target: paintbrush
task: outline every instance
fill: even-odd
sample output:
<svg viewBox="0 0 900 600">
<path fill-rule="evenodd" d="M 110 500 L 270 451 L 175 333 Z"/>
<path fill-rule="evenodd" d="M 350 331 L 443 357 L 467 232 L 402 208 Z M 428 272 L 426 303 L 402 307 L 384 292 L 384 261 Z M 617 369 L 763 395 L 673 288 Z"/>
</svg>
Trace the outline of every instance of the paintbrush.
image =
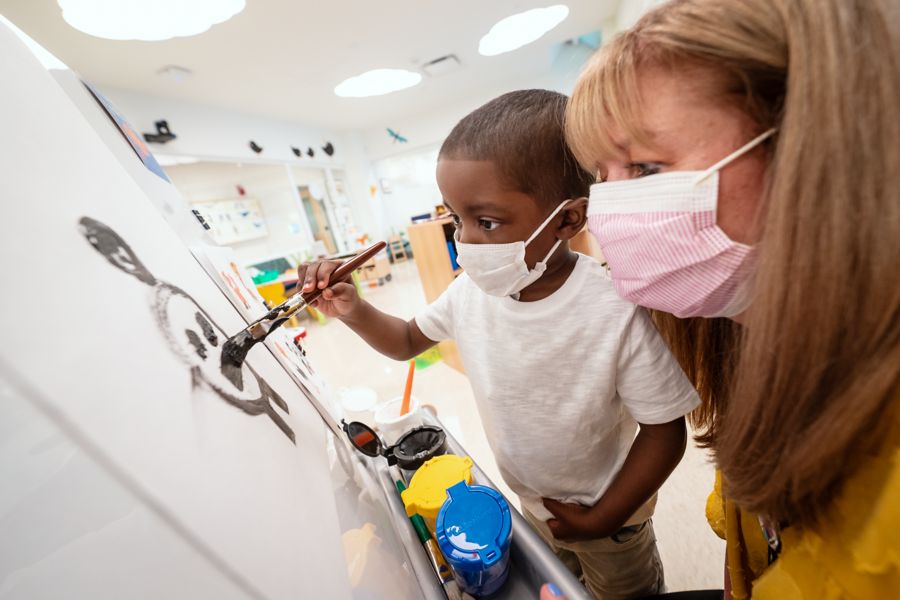
<svg viewBox="0 0 900 600">
<path fill-rule="evenodd" d="M 240 369 L 249 351 L 254 345 L 263 340 L 298 311 L 308 306 L 320 297 L 324 290 L 318 288 L 306 293 L 297 293 L 271 310 L 265 315 L 252 323 L 225 342 L 222 349 L 222 371 Z M 329 286 L 349 278 L 353 272 L 386 247 L 386 242 L 380 241 L 341 264 L 329 277 Z"/>
</svg>

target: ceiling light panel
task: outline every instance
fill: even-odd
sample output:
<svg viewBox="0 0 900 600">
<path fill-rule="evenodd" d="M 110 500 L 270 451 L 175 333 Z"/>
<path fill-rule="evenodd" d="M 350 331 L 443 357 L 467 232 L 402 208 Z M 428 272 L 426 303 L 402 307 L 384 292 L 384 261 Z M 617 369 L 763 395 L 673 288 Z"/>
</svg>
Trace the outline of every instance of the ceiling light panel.
<svg viewBox="0 0 900 600">
<path fill-rule="evenodd" d="M 353 77 L 348 78 L 335 87 L 334 92 L 338 97 L 350 97 L 355 98 L 377 96 L 386 94 L 414 86 L 421 82 L 423 76 L 417 72 L 401 69 L 374 69 Z"/>
<path fill-rule="evenodd" d="M 542 8 L 534 9 L 512 15 L 501 20 L 495 24 L 485 36 L 481 38 L 479 45 L 479 53 L 485 56 L 493 56 L 512 51 L 537 40 L 561 23 L 569 15 L 569 8 L 565 5 L 560 4 Z"/>
<path fill-rule="evenodd" d="M 242 11 L 245 6 L 245 0 L 57 0 L 65 21 L 75 29 L 96 37 L 114 40 L 160 41 L 178 37 L 187 37 L 205 32 L 212 26 L 226 21 Z"/>
</svg>

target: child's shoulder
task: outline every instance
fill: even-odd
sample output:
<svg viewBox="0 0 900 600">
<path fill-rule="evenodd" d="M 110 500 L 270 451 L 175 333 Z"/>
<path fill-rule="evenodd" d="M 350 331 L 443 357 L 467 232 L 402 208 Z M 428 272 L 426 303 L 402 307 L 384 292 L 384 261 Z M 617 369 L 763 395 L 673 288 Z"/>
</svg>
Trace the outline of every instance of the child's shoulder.
<svg viewBox="0 0 900 600">
<path fill-rule="evenodd" d="M 606 265 L 589 256 L 579 253 L 579 260 L 576 269 L 579 288 L 578 301 L 588 313 L 601 312 L 607 314 L 611 311 L 631 313 L 639 308 L 635 305 L 621 298 L 616 291 L 607 269 Z"/>
<path fill-rule="evenodd" d="M 576 252 L 578 259 L 577 268 L 587 273 L 591 273 L 591 277 L 595 277 L 610 284 L 611 287 L 612 280 L 609 275 L 608 268 L 605 263 L 602 263 L 595 258 L 588 255 Z"/>
</svg>

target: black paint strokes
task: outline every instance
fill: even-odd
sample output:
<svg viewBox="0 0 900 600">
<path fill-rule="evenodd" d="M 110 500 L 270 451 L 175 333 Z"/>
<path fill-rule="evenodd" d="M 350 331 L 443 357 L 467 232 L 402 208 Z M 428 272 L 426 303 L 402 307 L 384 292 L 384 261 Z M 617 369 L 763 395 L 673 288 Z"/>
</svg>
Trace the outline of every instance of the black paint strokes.
<svg viewBox="0 0 900 600">
<path fill-rule="evenodd" d="M 221 357 L 221 365 L 222 373 L 239 389 L 243 389 L 243 384 L 242 367 L 250 350 L 259 341 L 254 339 L 248 331 L 244 330 L 233 337 L 228 339 L 223 345 Z"/>
<path fill-rule="evenodd" d="M 209 321 L 198 311 L 195 315 L 195 319 L 199 326 L 200 326 L 204 336 L 208 343 L 215 347 L 218 346 L 218 337 Z"/>
<path fill-rule="evenodd" d="M 152 286 L 157 284 L 156 280 L 140 261 L 128 245 L 113 231 L 102 223 L 88 217 L 83 217 L 79 222 L 82 233 L 91 245 L 113 265 L 125 272 L 134 276 L 142 282 Z"/>
<path fill-rule="evenodd" d="M 239 363 L 235 367 L 233 361 L 225 361 L 224 344 L 221 359 L 204 344 L 204 340 L 214 347 L 218 347 L 220 335 L 226 337 L 223 331 L 188 294 L 176 286 L 157 280 L 140 261 L 127 243 L 114 231 L 103 223 L 88 217 L 82 217 L 79 221 L 80 230 L 90 244 L 112 265 L 154 289 L 154 299 L 151 310 L 162 333 L 168 342 L 173 353 L 183 360 L 189 367 L 192 381 L 201 383 L 230 405 L 251 416 L 266 414 L 293 444 L 296 435 L 274 408 L 276 406 L 286 413 L 290 413 L 287 404 L 249 365 L 243 366 L 243 360 L 253 343 L 247 347 Z M 170 311 L 177 310 L 177 303 L 188 304 L 200 332 L 184 328 L 184 321 L 179 328 L 172 322 Z M 255 379 L 259 388 L 259 397 L 251 399 L 240 398 L 237 394 L 244 391 L 243 370 L 244 366 Z M 227 387 L 219 376 L 232 385 Z M 226 362 L 231 366 L 225 367 Z"/>
<path fill-rule="evenodd" d="M 195 349 L 197 354 L 201 359 L 205 360 L 208 356 L 207 348 L 198 335 L 192 330 L 185 330 L 185 334 L 189 342 Z"/>
<path fill-rule="evenodd" d="M 250 350 L 258 343 L 263 341 L 276 329 L 289 319 L 292 314 L 286 314 L 283 310 L 284 303 L 277 307 L 234 336 L 227 339 L 223 345 L 221 363 L 222 372 L 237 388 L 242 389 L 242 366 Z M 254 338 L 248 329 L 263 321 L 269 321 L 268 332 L 261 338 Z"/>
</svg>

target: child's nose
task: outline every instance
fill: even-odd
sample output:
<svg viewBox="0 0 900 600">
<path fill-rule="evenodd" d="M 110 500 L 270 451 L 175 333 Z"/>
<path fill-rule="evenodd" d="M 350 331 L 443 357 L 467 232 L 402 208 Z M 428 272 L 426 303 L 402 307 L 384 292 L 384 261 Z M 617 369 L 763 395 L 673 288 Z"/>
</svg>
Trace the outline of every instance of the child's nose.
<svg viewBox="0 0 900 600">
<path fill-rule="evenodd" d="M 463 232 L 463 228 L 461 226 L 457 226 L 454 236 L 455 241 L 466 244 L 469 243 L 478 243 L 478 240 L 472 239 L 472 236 L 468 236 Z"/>
</svg>

